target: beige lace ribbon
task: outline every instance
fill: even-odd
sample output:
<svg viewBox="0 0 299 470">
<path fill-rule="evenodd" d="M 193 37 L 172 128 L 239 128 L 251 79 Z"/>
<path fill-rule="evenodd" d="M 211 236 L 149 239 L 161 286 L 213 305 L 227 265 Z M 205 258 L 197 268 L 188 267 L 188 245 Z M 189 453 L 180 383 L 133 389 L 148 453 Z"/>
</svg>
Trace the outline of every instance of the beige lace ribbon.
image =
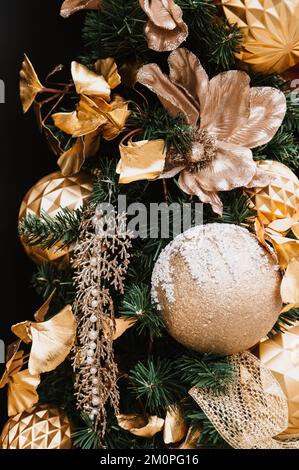
<svg viewBox="0 0 299 470">
<path fill-rule="evenodd" d="M 294 439 L 282 440 L 278 435 L 288 427 L 288 409 L 287 400 L 279 384 L 270 371 L 262 365 L 260 361 L 255 356 L 248 352 L 244 352 L 230 357 L 230 361 L 236 369 L 236 380 L 229 385 L 225 393 L 217 394 L 206 388 L 192 388 L 189 393 L 202 409 L 219 433 L 230 446 L 237 449 L 299 449 L 299 440 Z"/>
</svg>

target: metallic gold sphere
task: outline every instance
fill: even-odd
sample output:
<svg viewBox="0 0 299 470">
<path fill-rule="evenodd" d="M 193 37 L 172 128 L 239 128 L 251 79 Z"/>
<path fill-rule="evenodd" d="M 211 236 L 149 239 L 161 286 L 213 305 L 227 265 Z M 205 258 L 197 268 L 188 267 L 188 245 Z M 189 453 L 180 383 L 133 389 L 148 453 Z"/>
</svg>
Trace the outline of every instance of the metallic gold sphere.
<svg viewBox="0 0 299 470">
<path fill-rule="evenodd" d="M 19 222 L 30 214 L 40 217 L 42 212 L 46 212 L 49 216 L 54 217 L 63 208 L 67 208 L 73 210 L 80 208 L 87 200 L 92 190 L 92 181 L 90 176 L 84 173 L 66 177 L 59 172 L 55 172 L 39 180 L 27 193 L 22 202 L 19 214 Z M 21 240 L 24 247 L 30 258 L 37 264 L 41 264 L 47 262 L 53 262 L 60 268 L 68 267 L 70 260 L 70 256 L 72 251 L 69 246 L 60 250 L 59 244 L 50 249 L 45 250 L 38 246 L 29 246 L 22 240 Z"/>
<path fill-rule="evenodd" d="M 264 160 L 257 162 L 258 168 L 272 175 L 272 181 L 267 187 L 245 189 L 246 194 L 250 196 L 253 207 L 257 212 L 257 214 L 261 222 L 266 226 L 273 221 L 278 219 L 291 218 L 298 212 L 299 202 L 299 179 L 287 166 L 277 161 L 267 160 Z"/>
<path fill-rule="evenodd" d="M 5 425 L 2 432 L 0 441 L 2 449 L 68 449 L 72 448 L 71 432 L 71 424 L 65 412 L 49 405 L 40 405 L 10 418 Z"/>
<path fill-rule="evenodd" d="M 229 355 L 246 350 L 258 343 L 272 328 L 279 316 L 282 306 L 280 292 L 281 276 L 274 257 L 259 243 L 256 237 L 243 228 L 233 225 L 216 223 L 195 227 L 178 236 L 162 252 L 154 268 L 152 280 L 152 299 L 161 313 L 170 335 L 185 346 L 200 352 L 212 352 L 223 355 Z"/>
<path fill-rule="evenodd" d="M 242 31 L 244 38 L 241 51 L 236 55 L 240 60 L 250 65 L 255 71 L 269 74 L 272 73 L 281 73 L 294 66 L 299 62 L 299 24 L 298 20 L 299 10 L 299 0 L 221 0 L 225 16 L 230 24 L 236 24 Z"/>
<path fill-rule="evenodd" d="M 261 342 L 259 346 L 259 357 L 263 365 L 269 369 L 278 381 L 288 401 L 288 414 L 289 422 L 288 429 L 281 434 L 285 437 L 299 436 L 299 322 L 283 333 L 278 333 L 269 339 Z"/>
</svg>

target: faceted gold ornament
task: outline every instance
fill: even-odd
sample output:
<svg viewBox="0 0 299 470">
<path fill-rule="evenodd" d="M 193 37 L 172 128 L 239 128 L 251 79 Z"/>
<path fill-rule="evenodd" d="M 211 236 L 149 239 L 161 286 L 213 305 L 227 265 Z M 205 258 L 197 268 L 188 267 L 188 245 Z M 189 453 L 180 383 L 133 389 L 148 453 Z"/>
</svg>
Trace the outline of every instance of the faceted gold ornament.
<svg viewBox="0 0 299 470">
<path fill-rule="evenodd" d="M 242 51 L 236 56 L 242 61 L 252 66 L 256 71 L 266 73 L 281 73 L 294 66 L 299 62 L 299 0 L 221 0 L 224 12 L 230 24 L 237 24 L 241 29 L 244 35 L 244 39 Z"/>
<path fill-rule="evenodd" d="M 271 183 L 265 187 L 258 187 L 244 190 L 251 198 L 254 208 L 257 212 L 257 215 L 260 221 L 266 226 L 278 219 L 292 218 L 298 211 L 299 207 L 299 181 L 296 175 L 285 165 L 277 161 L 267 160 L 257 162 L 258 168 L 270 174 L 272 178 Z"/>
<path fill-rule="evenodd" d="M 260 343 L 259 348 L 259 356 L 262 364 L 272 372 L 281 386 L 283 391 L 286 396 L 288 401 L 289 421 L 288 429 L 282 434 L 287 435 L 299 435 L 299 322 L 284 333 L 279 333 L 267 340 Z"/>
<path fill-rule="evenodd" d="M 27 193 L 22 202 L 19 215 L 19 221 L 32 214 L 38 217 L 44 212 L 53 217 L 57 215 L 62 208 L 66 208 L 73 210 L 80 208 L 87 201 L 92 189 L 92 182 L 91 177 L 86 174 L 82 173 L 69 177 L 62 176 L 60 172 L 55 172 L 45 177 L 36 183 Z M 45 250 L 38 246 L 28 246 L 24 240 L 22 240 L 23 245 L 28 255 L 32 258 L 35 263 L 40 264 L 47 262 L 54 262 L 60 269 L 69 265 L 72 249 L 71 247 L 59 248 L 59 244 L 49 250 Z"/>
<path fill-rule="evenodd" d="M 0 447 L 4 449 L 68 449 L 72 448 L 71 431 L 71 424 L 65 412 L 50 405 L 40 405 L 10 418 L 4 427 L 1 436 Z"/>
</svg>

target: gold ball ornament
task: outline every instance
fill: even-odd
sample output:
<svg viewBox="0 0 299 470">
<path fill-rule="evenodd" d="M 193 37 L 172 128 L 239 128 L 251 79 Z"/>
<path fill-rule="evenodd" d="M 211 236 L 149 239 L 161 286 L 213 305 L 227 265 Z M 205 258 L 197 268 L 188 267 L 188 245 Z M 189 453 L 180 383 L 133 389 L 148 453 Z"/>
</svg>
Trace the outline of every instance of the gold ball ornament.
<svg viewBox="0 0 299 470">
<path fill-rule="evenodd" d="M 283 432 L 282 436 L 286 436 L 295 435 L 299 438 L 299 323 L 290 328 L 284 333 L 278 333 L 269 339 L 261 342 L 259 346 L 259 357 L 263 365 L 271 371 L 278 381 L 288 401 L 289 423 L 287 430 Z"/>
<path fill-rule="evenodd" d="M 279 315 L 282 307 L 280 292 L 281 276 L 274 257 L 258 242 L 257 238 L 240 226 L 214 223 L 195 227 L 176 237 L 162 252 L 154 268 L 152 279 L 152 299 L 161 313 L 169 333 L 172 337 L 185 346 L 200 352 L 211 352 L 223 355 L 228 355 L 249 349 L 258 342 L 271 330 Z"/>
<path fill-rule="evenodd" d="M 281 73 L 294 66 L 299 62 L 299 0 L 221 0 L 225 15 L 230 24 L 237 24 L 241 29 L 244 35 L 244 39 L 241 52 L 236 55 L 241 61 L 250 65 L 255 71 L 265 73 Z"/>
<path fill-rule="evenodd" d="M 71 436 L 72 432 L 70 422 L 65 412 L 60 409 L 46 405 L 40 405 L 10 418 L 4 426 L 1 436 L 1 449 L 72 449 L 72 444 Z"/>
<path fill-rule="evenodd" d="M 73 176 L 64 176 L 59 172 L 55 172 L 39 180 L 27 193 L 22 202 L 19 214 L 19 222 L 30 214 L 40 217 L 44 211 L 51 217 L 55 217 L 63 207 L 71 210 L 75 210 L 81 207 L 87 200 L 92 190 L 92 180 L 90 176 L 84 173 L 79 173 Z M 45 250 L 38 246 L 28 246 L 25 241 L 21 239 L 23 245 L 30 258 L 37 264 L 41 264 L 47 262 L 55 263 L 60 269 L 69 266 L 72 251 L 71 247 L 60 248 L 58 244 L 50 249 Z"/>
<path fill-rule="evenodd" d="M 280 219 L 291 218 L 298 212 L 299 204 L 299 181 L 296 175 L 285 165 L 277 161 L 267 160 L 257 162 L 258 168 L 270 174 L 274 178 L 268 186 L 260 188 L 245 189 L 246 194 L 250 197 L 254 208 L 260 221 L 266 226 L 275 220 Z"/>
</svg>

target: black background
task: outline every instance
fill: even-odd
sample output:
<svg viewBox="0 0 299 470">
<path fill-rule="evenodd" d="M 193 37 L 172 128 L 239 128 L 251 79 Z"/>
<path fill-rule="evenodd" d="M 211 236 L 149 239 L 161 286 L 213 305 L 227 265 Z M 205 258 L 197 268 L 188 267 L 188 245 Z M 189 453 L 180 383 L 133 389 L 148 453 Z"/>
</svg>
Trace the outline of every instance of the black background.
<svg viewBox="0 0 299 470">
<path fill-rule="evenodd" d="M 42 177 L 57 169 L 55 158 L 48 149 L 45 140 L 40 134 L 35 121 L 33 110 L 24 116 L 20 105 L 18 84 L 19 74 L 24 52 L 28 55 L 42 81 L 49 71 L 59 64 L 64 64 L 68 68 L 71 60 L 76 59 L 82 50 L 81 28 L 84 15 L 79 13 L 68 19 L 61 18 L 59 12 L 62 0 L 16 0 L 2 2 L 0 14 L 0 79 L 5 82 L 6 104 L 0 104 L 0 159 L 0 194 L 0 235 L 1 239 L 0 246 L 1 271 L 0 338 L 8 345 L 14 338 L 10 331 L 11 324 L 31 318 L 34 311 L 40 304 L 40 300 L 29 285 L 34 266 L 19 243 L 17 231 L 17 218 L 21 201 L 28 189 Z M 5 392 L 0 394 L 0 422 L 5 418 Z"/>
</svg>

